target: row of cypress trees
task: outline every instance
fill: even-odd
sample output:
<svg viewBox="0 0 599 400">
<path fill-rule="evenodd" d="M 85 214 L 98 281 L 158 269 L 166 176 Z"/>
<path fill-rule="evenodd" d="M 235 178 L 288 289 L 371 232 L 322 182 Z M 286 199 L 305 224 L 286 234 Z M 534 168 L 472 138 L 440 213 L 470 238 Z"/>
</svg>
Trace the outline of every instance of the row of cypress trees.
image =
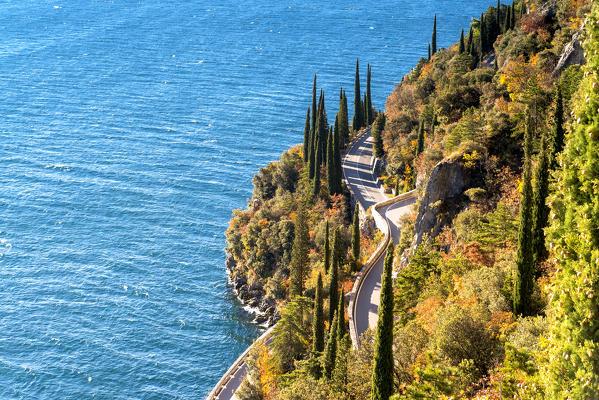
<svg viewBox="0 0 599 400">
<path fill-rule="evenodd" d="M 319 379 L 323 374 L 327 379 L 331 378 L 335 369 L 338 352 L 338 350 L 345 347 L 344 342 L 348 342 L 348 330 L 345 320 L 345 297 L 343 291 L 339 292 L 337 279 L 331 279 L 331 285 L 329 289 L 329 297 L 330 301 L 329 314 L 330 312 L 328 339 L 325 347 L 325 337 L 326 333 L 324 315 L 322 290 L 323 292 L 322 274 L 319 274 L 317 284 L 314 305 L 312 326 L 313 336 L 313 344 L 312 349 L 314 358 L 320 358 L 322 355 L 322 361 L 313 371 L 315 378 Z M 330 273 L 336 277 L 337 268 L 334 263 Z"/>
<path fill-rule="evenodd" d="M 478 21 L 479 34 L 478 41 L 478 49 L 475 43 L 473 26 L 471 26 L 466 39 L 464 35 L 464 30 L 461 31 L 458 48 L 459 54 L 466 53 L 472 55 L 478 58 L 492 49 L 493 44 L 499 35 L 515 28 L 516 22 L 516 10 L 514 1 L 510 6 L 502 5 L 498 0 L 497 7 L 493 9 L 493 13 L 483 13 Z M 436 17 L 435 19 L 435 26 L 432 37 L 436 37 Z M 524 9 L 523 5 L 520 5 L 520 13 Z"/>
<path fill-rule="evenodd" d="M 311 107 L 307 109 L 304 127 L 303 158 L 309 178 L 312 184 L 312 199 L 318 198 L 321 191 L 321 167 L 325 164 L 328 195 L 342 194 L 342 173 L 341 150 L 349 140 L 349 127 L 347 97 L 343 88 L 339 93 L 339 108 L 333 126 L 329 126 L 325 105 L 324 92 L 321 90 L 317 101 L 317 77 L 315 73 L 313 82 Z M 303 295 L 305 279 L 309 269 L 309 239 L 306 204 L 301 203 L 296 215 L 295 232 L 290 265 L 290 297 Z M 324 264 L 326 273 L 331 273 L 330 301 L 332 305 L 329 311 L 329 323 L 333 320 L 334 307 L 337 302 L 338 270 L 342 263 L 343 252 L 340 232 L 336 229 L 331 248 L 329 227 L 327 221 L 326 231 Z M 359 61 L 356 61 L 356 83 L 355 94 L 358 106 L 354 111 L 353 129 L 360 128 L 373 121 L 375 116 L 371 99 L 371 66 L 367 67 L 367 88 L 363 101 L 360 96 Z M 360 250 L 358 215 L 356 211 L 354 219 L 352 242 L 352 251 L 354 262 L 353 269 L 357 268 Z"/>
<path fill-rule="evenodd" d="M 516 264 L 516 273 L 513 290 L 513 305 L 514 313 L 518 315 L 530 315 L 534 312 L 532 298 L 535 277 L 539 275 L 538 265 L 547 258 L 548 254 L 545 243 L 544 228 L 548 225 L 549 209 L 546 204 L 546 200 L 549 193 L 549 181 L 550 169 L 557 167 L 556 156 L 563 150 L 564 140 L 563 113 L 563 103 L 561 91 L 558 85 L 556 90 L 553 128 L 549 137 L 541 137 L 540 149 L 537 159 L 536 167 L 533 173 L 532 164 L 532 147 L 534 127 L 532 119 L 528 116 L 525 123 L 524 160 L 524 167 L 520 208 L 518 240 L 518 250 Z"/>
<path fill-rule="evenodd" d="M 325 328 L 322 273 L 318 275 L 314 304 L 312 324 L 313 339 L 312 348 L 312 356 L 316 361 L 312 370 L 315 379 L 319 379 L 323 376 L 327 379 L 334 379 L 342 382 L 347 380 L 347 372 L 344 358 L 350 346 L 349 333 L 345 318 L 345 298 L 343 290 L 339 292 L 338 275 L 337 248 L 334 244 L 332 251 L 324 253 L 333 256 L 333 261 L 330 267 L 329 306 L 329 325 L 328 338 L 325 345 L 326 328 Z M 392 274 L 394 247 L 392 240 L 388 245 L 384 264 L 378 321 L 375 342 L 374 366 L 372 380 L 372 400 L 388 400 L 393 391 L 393 297 Z M 329 243 L 328 236 L 329 231 L 327 223 L 325 243 Z M 334 243 L 339 241 L 336 233 Z"/>
<path fill-rule="evenodd" d="M 354 90 L 354 114 L 352 120 L 352 127 L 355 132 L 369 125 L 374 121 L 375 115 L 374 109 L 372 105 L 371 94 L 371 67 L 369 63 L 367 66 L 367 71 L 366 92 L 362 99 L 360 85 L 359 60 L 357 60 L 356 63 Z"/>
<path fill-rule="evenodd" d="M 320 194 L 321 186 L 321 177 L 320 170 L 322 165 L 326 165 L 326 172 L 328 195 L 342 194 L 342 174 L 341 151 L 349 140 L 349 128 L 347 98 L 344 90 L 340 88 L 339 99 L 339 109 L 333 125 L 329 126 L 325 104 L 324 93 L 321 89 L 317 102 L 317 78 L 315 73 L 312 91 L 312 102 L 306 113 L 304 128 L 303 157 L 307 166 L 308 176 L 312 183 L 312 193 L 314 199 Z M 375 114 L 371 98 L 371 68 L 368 64 L 367 73 L 366 92 L 362 100 L 360 92 L 359 59 L 356 63 L 354 104 L 354 116 L 352 122 L 352 129 L 356 131 L 374 122 Z"/>
<path fill-rule="evenodd" d="M 334 126 L 329 126 L 327 116 L 323 91 L 321 90 L 318 101 L 316 101 L 317 79 L 315 74 L 313 83 L 312 98 L 312 107 L 307 110 L 304 128 L 304 141 L 303 145 L 304 155 L 304 161 L 307 165 L 308 176 L 312 183 L 314 199 L 320 194 L 321 184 L 321 166 L 326 165 L 327 186 L 329 195 L 342 193 L 342 175 L 341 150 L 349 137 L 349 129 L 347 123 L 347 99 L 343 90 L 340 91 L 339 104 L 339 111 L 336 116 Z"/>
</svg>

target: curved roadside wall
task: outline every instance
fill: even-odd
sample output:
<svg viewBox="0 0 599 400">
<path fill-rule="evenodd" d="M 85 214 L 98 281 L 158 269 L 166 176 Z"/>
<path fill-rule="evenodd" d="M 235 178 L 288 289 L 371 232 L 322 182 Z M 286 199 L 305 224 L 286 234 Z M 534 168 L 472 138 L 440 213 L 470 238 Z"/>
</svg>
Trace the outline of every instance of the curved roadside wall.
<svg viewBox="0 0 599 400">
<path fill-rule="evenodd" d="M 356 305 L 356 299 L 359 293 L 365 276 L 379 259 L 384 254 L 390 240 L 390 228 L 385 217 L 380 213 L 379 209 L 406 199 L 416 197 L 417 193 L 415 189 L 411 191 L 404 193 L 387 200 L 375 204 L 372 209 L 372 214 L 378 229 L 384 233 L 384 239 L 379 245 L 375 251 L 367 261 L 359 273 L 354 283 L 350 296 L 350 300 L 348 310 L 350 334 L 353 346 L 356 348 L 360 345 L 355 321 Z"/>
</svg>

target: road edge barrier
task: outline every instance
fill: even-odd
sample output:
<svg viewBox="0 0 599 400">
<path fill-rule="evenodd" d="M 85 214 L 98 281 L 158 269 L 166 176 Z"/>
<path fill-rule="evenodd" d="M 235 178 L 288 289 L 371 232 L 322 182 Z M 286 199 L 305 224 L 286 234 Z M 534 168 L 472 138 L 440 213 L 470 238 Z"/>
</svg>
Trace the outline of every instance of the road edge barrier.
<svg viewBox="0 0 599 400">
<path fill-rule="evenodd" d="M 372 208 L 372 212 L 377 228 L 384 233 L 384 239 L 379 245 L 361 269 L 357 276 L 349 296 L 350 298 L 348 309 L 350 335 L 354 348 L 359 348 L 359 339 L 355 320 L 356 308 L 356 298 L 358 297 L 364 278 L 384 253 L 388 245 L 390 238 L 390 228 L 385 218 L 380 214 L 379 209 L 386 206 L 417 196 L 416 190 L 413 190 L 375 204 Z"/>
<path fill-rule="evenodd" d="M 221 378 L 206 398 L 206 400 L 214 400 L 218 399 L 223 389 L 229 381 L 234 374 L 239 370 L 245 362 L 250 350 L 256 343 L 263 342 L 267 342 L 272 336 L 273 331 L 276 325 L 276 324 L 266 330 L 260 337 L 255 340 L 253 344 L 248 347 L 236 360 L 227 371 Z"/>
</svg>

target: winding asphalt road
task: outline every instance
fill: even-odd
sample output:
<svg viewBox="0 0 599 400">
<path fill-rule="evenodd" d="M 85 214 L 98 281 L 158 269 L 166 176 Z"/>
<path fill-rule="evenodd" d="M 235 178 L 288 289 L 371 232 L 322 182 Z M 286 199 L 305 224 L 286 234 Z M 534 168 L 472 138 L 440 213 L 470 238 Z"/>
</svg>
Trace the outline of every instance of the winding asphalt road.
<svg viewBox="0 0 599 400">
<path fill-rule="evenodd" d="M 371 169 L 373 138 L 368 132 L 353 144 L 344 158 L 343 167 L 344 178 L 351 189 L 353 194 L 365 210 L 377 203 L 387 199 L 382 188 L 379 184 Z M 355 303 L 355 323 L 358 339 L 367 329 L 376 327 L 378 317 L 378 307 L 380 300 L 381 279 L 383 270 L 383 264 L 386 250 L 366 274 L 356 294 Z M 390 228 L 391 237 L 397 244 L 400 234 L 398 224 L 401 217 L 409 212 L 416 199 L 411 197 L 379 209 L 380 213 L 386 220 Z"/>
<path fill-rule="evenodd" d="M 215 400 L 237 400 L 237 398 L 234 394 L 241 384 L 246 374 L 247 364 L 246 366 L 245 361 L 232 375 L 229 381 L 224 385 L 222 390 L 219 394 L 214 397 Z"/>
<path fill-rule="evenodd" d="M 372 138 L 370 133 L 366 133 L 352 145 L 343 160 L 343 172 L 345 181 L 350 187 L 353 194 L 365 210 L 377 203 L 387 199 L 375 176 L 372 174 L 370 164 L 372 160 Z M 378 319 L 377 309 L 379 304 L 381 280 L 384 257 L 384 253 L 366 275 L 356 295 L 356 324 L 358 336 L 362 334 L 366 329 L 375 327 Z M 208 397 L 207 400 L 236 400 L 234 393 L 240 385 L 246 373 L 245 352 L 226 374 Z M 409 198 L 380 209 L 381 214 L 386 218 L 391 230 L 391 236 L 396 243 L 400 233 L 397 226 L 400 217 L 406 213 L 410 212 L 411 206 L 416 200 Z"/>
</svg>

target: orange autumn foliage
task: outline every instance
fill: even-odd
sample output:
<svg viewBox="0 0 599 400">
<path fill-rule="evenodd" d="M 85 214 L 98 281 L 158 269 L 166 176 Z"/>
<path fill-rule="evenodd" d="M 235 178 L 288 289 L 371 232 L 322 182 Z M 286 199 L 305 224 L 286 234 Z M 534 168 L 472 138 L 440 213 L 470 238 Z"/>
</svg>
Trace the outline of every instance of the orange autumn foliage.
<svg viewBox="0 0 599 400">
<path fill-rule="evenodd" d="M 415 313 L 417 319 L 421 324 L 424 329 L 430 333 L 432 333 L 434 329 L 434 320 L 435 314 L 439 308 L 443 307 L 443 300 L 437 298 L 431 297 L 419 303 L 413 308 L 410 311 L 410 313 Z"/>
<path fill-rule="evenodd" d="M 493 266 L 494 262 L 493 258 L 487 251 L 483 250 L 482 245 L 478 242 L 470 242 L 463 247 L 462 253 L 464 257 L 475 264 L 484 266 L 489 267 Z"/>
<path fill-rule="evenodd" d="M 328 219 L 328 217 L 333 217 L 339 214 L 343 209 L 345 205 L 345 200 L 343 195 L 341 194 L 335 194 L 337 195 L 332 195 L 330 199 L 330 206 L 331 207 L 326 210 L 325 215 Z"/>
<path fill-rule="evenodd" d="M 493 337 L 499 338 L 500 336 L 508 333 L 515 329 L 517 325 L 514 316 L 512 312 L 502 311 L 496 311 L 492 313 L 492 314 L 487 326 L 492 333 Z"/>
<path fill-rule="evenodd" d="M 264 399 L 275 399 L 276 391 L 276 381 L 279 374 L 274 359 L 267 346 L 261 345 L 259 350 L 259 354 L 257 362 L 260 374 L 260 381 L 262 388 Z"/>
</svg>

